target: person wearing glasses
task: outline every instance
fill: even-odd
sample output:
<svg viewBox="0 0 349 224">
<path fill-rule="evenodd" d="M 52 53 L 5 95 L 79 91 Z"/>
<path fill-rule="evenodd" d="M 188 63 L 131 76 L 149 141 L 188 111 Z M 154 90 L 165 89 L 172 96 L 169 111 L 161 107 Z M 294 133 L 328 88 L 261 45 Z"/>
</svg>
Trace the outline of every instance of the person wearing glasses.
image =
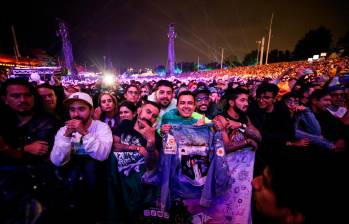
<svg viewBox="0 0 349 224">
<path fill-rule="evenodd" d="M 196 106 L 196 110 L 195 111 L 200 114 L 205 115 L 207 118 L 212 119 L 220 113 L 222 111 L 220 111 L 218 103 L 213 102 L 211 101 L 209 96 L 211 92 L 210 91 L 206 86 L 199 86 L 194 93 L 195 97 Z"/>
<path fill-rule="evenodd" d="M 285 105 L 275 101 L 279 91 L 279 89 L 277 85 L 269 83 L 261 83 L 256 90 L 256 101 L 252 102 L 248 110 L 248 115 L 252 123 L 260 132 L 262 136 L 262 140 L 256 153 L 255 172 L 257 174 L 262 171 L 265 165 L 264 161 L 265 161 L 277 150 L 281 149 L 289 141 L 293 141 L 295 134 L 294 124 L 289 111 Z"/>
<path fill-rule="evenodd" d="M 140 98 L 140 91 L 138 87 L 136 85 L 132 84 L 128 86 L 125 91 L 124 96 L 125 100 L 134 104 L 134 105 L 138 105 L 137 104 Z"/>
</svg>

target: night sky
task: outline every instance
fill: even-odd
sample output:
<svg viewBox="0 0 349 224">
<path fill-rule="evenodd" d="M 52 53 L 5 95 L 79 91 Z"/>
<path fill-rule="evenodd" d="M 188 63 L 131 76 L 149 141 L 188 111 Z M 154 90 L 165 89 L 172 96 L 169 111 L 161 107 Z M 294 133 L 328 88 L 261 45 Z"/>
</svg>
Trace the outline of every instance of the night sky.
<svg viewBox="0 0 349 224">
<path fill-rule="evenodd" d="M 21 53 L 25 55 L 32 48 L 41 48 L 54 55 L 59 54 L 61 46 L 60 39 L 56 36 L 57 24 L 55 18 L 63 18 L 69 26 L 75 60 L 81 64 L 103 63 L 103 55 L 110 57 L 115 67 L 154 67 L 161 64 L 166 65 L 167 57 L 167 25 L 172 22 L 176 24 L 177 38 L 175 42 L 176 62 L 195 61 L 199 55 L 201 62 L 219 61 L 221 48 L 225 48 L 225 57 L 234 54 L 242 60 L 244 55 L 257 47 L 256 41 L 267 34 L 271 13 L 274 12 L 273 31 L 271 49 L 293 50 L 296 43 L 310 29 L 314 29 L 323 25 L 332 31 L 334 43 L 349 29 L 349 1 L 331 0 L 322 1 L 308 0 L 280 1 L 274 0 L 237 1 L 231 0 L 178 0 L 174 1 L 160 0 L 86 0 L 72 1 L 66 0 L 41 2 L 35 1 L 11 1 L 2 3 L 0 17 L 0 53 L 13 54 L 12 36 L 10 27 L 12 23 L 15 27 Z"/>
</svg>

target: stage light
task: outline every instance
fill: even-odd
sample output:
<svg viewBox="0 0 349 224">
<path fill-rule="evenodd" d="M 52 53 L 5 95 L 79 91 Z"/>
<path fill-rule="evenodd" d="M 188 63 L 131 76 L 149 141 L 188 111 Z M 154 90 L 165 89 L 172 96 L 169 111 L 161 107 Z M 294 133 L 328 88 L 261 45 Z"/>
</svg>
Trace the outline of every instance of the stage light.
<svg viewBox="0 0 349 224">
<path fill-rule="evenodd" d="M 106 85 L 111 85 L 115 84 L 115 76 L 113 74 L 109 73 L 105 73 L 103 76 L 103 83 Z"/>
</svg>

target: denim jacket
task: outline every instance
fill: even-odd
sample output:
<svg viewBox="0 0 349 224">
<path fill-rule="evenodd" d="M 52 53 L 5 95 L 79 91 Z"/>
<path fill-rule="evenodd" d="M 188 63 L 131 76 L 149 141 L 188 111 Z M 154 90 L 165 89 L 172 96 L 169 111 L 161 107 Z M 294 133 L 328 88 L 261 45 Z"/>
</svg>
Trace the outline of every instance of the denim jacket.
<svg viewBox="0 0 349 224">
<path fill-rule="evenodd" d="M 159 170 L 161 187 L 161 209 L 168 209 L 172 201 L 179 198 L 184 199 L 196 198 L 200 200 L 200 205 L 209 207 L 213 199 L 217 196 L 222 194 L 231 187 L 231 180 L 229 173 L 228 164 L 226 163 L 222 136 L 220 132 L 214 133 L 210 127 L 212 123 L 201 126 L 183 125 L 173 124 L 169 134 L 163 138 L 163 149 L 161 154 Z"/>
<path fill-rule="evenodd" d="M 316 145 L 323 148 L 330 149 L 333 147 L 333 143 L 323 137 L 321 131 L 321 127 L 313 112 L 312 112 L 310 108 L 306 108 L 305 110 L 297 114 L 295 124 L 296 133 L 295 136 L 298 139 L 304 138 L 308 138 L 312 144 Z"/>
</svg>

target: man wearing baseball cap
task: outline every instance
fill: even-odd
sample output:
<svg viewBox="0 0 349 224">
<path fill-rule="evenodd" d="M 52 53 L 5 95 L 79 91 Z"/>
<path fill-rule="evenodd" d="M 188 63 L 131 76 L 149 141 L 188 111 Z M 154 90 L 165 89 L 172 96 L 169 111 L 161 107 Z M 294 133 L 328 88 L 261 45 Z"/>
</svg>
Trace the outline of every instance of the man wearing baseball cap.
<svg viewBox="0 0 349 224">
<path fill-rule="evenodd" d="M 81 92 L 76 92 L 71 95 L 63 102 L 68 108 L 71 120 L 66 122 L 64 127 L 61 128 L 56 135 L 54 145 L 50 157 L 53 164 L 60 167 L 64 172 L 60 173 L 62 179 L 67 187 L 68 195 L 68 207 L 65 215 L 75 221 L 79 221 L 83 223 L 95 223 L 99 220 L 96 216 L 99 212 L 101 206 L 94 202 L 100 197 L 98 190 L 101 182 L 99 178 L 101 177 L 99 169 L 101 167 L 101 162 L 107 159 L 111 150 L 113 140 L 111 131 L 107 124 L 97 120 L 92 120 L 93 110 L 93 103 L 92 99 L 88 94 Z"/>
<path fill-rule="evenodd" d="M 205 86 L 199 86 L 194 93 L 195 97 L 196 110 L 195 111 L 200 114 L 205 115 L 207 118 L 212 119 L 217 115 L 222 112 L 219 106 L 219 104 L 211 101 L 209 95 L 210 97 L 210 89 Z"/>
</svg>

